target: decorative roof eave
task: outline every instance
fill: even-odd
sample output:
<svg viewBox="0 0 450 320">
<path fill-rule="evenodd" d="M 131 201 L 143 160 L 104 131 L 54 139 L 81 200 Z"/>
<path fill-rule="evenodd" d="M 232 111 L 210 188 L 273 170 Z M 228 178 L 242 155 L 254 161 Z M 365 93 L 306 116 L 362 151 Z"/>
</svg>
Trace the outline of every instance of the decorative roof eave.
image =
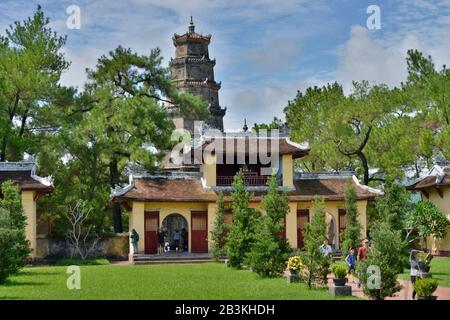
<svg viewBox="0 0 450 320">
<path fill-rule="evenodd" d="M 45 192 L 49 192 L 53 191 L 53 179 L 51 176 L 45 177 L 41 177 L 36 174 L 36 165 L 34 161 L 22 161 L 18 162 L 0 162 L 0 171 L 8 172 L 9 171 L 30 171 L 30 176 L 31 178 L 44 186 L 44 188 L 39 188 L 40 191 Z M 22 187 L 22 190 L 35 190 L 35 188 L 31 187 Z"/>
<path fill-rule="evenodd" d="M 416 190 L 418 191 L 430 188 L 450 187 L 450 183 L 445 181 L 445 177 L 449 175 L 444 171 L 450 169 L 446 167 L 442 167 L 436 164 L 432 168 L 427 174 L 414 180 L 412 183 L 406 186 L 406 189 L 411 191 Z M 424 185 L 418 186 L 421 182 L 427 180 L 425 179 L 429 179 L 430 181 Z M 434 178 L 433 180 L 430 178 Z"/>
<path fill-rule="evenodd" d="M 309 142 L 307 141 L 301 142 L 303 143 L 298 143 L 291 141 L 289 137 L 287 137 L 286 140 L 287 143 L 299 149 L 306 151 L 310 151 L 310 149 Z"/>
<path fill-rule="evenodd" d="M 369 186 L 360 184 L 360 182 L 358 178 L 354 175 L 353 174 L 352 178 L 354 182 L 357 186 L 358 187 L 369 192 L 374 194 L 380 196 L 384 195 L 384 192 L 378 189 L 370 187 Z"/>
<path fill-rule="evenodd" d="M 145 172 L 141 172 L 137 174 L 133 174 L 133 173 L 129 175 L 129 183 L 124 186 L 117 186 L 111 190 L 110 198 L 125 196 L 124 195 L 135 187 L 135 179 L 165 179 L 169 180 L 184 179 L 200 178 L 201 174 L 197 172 L 179 172 L 173 171 L 175 172 L 161 172 L 153 174 L 149 174 Z"/>
<path fill-rule="evenodd" d="M 200 42 L 207 42 L 209 43 L 211 39 L 211 34 L 205 35 L 199 34 L 195 32 L 191 32 L 193 33 L 186 33 L 182 35 L 179 35 L 175 33 L 172 39 L 175 46 L 182 44 L 183 44 L 189 41 Z"/>
<path fill-rule="evenodd" d="M 123 187 L 119 186 L 116 186 L 113 190 L 111 187 L 111 198 L 125 195 L 125 194 L 133 188 L 134 188 L 134 178 L 132 174 L 130 174 L 129 177 L 129 184 Z"/>
<path fill-rule="evenodd" d="M 186 57 L 171 58 L 171 60 L 169 63 L 170 66 L 180 65 L 184 65 L 188 63 L 209 64 L 214 66 L 216 63 L 216 59 L 211 59 L 207 58 L 204 56 L 200 58 L 201 57 L 184 56 Z"/>
<path fill-rule="evenodd" d="M 203 81 L 196 80 L 192 79 L 178 79 L 180 80 L 175 80 L 178 86 L 192 86 L 199 87 L 197 86 L 207 87 L 216 90 L 220 90 L 221 86 L 221 82 L 217 82 L 207 79 Z"/>
</svg>

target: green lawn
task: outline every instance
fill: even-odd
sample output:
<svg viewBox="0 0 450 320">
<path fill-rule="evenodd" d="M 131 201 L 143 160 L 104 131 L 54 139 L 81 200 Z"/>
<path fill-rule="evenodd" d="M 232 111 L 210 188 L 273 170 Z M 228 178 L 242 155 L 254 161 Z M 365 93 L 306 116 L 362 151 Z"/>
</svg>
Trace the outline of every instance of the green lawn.
<svg viewBox="0 0 450 320">
<path fill-rule="evenodd" d="M 262 279 L 257 275 L 249 271 L 244 270 L 238 271 L 227 268 L 223 264 L 213 263 L 200 264 L 143 265 L 139 266 L 110 265 L 92 266 L 81 266 L 81 290 L 68 290 L 66 286 L 67 276 L 65 267 L 38 267 L 26 268 L 18 275 L 10 278 L 7 284 L 0 286 L 0 299 L 332 299 L 326 289 L 319 289 L 310 290 L 302 283 L 288 284 L 285 278 Z"/>
<path fill-rule="evenodd" d="M 446 287 L 450 287 L 450 258 L 440 257 L 435 257 L 431 262 L 431 268 L 430 270 L 432 274 L 433 278 L 437 279 L 439 281 L 439 285 L 442 286 Z M 407 280 L 411 279 L 410 278 L 409 274 L 409 270 L 406 270 L 405 273 L 400 275 L 400 279 Z"/>
</svg>

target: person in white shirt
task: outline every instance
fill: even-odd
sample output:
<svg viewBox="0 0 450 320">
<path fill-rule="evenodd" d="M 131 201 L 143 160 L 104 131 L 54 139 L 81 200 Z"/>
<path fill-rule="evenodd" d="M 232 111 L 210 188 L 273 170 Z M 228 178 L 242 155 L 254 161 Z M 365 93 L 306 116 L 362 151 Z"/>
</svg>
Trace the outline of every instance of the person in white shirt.
<svg viewBox="0 0 450 320">
<path fill-rule="evenodd" d="M 417 279 L 417 277 L 421 276 L 421 272 L 420 267 L 418 253 L 422 251 L 412 249 L 410 253 L 410 259 L 409 257 L 410 267 L 410 275 L 411 283 L 413 287 L 412 299 L 414 300 L 416 295 L 416 293 L 414 289 L 414 285 Z"/>
<path fill-rule="evenodd" d="M 321 252 L 324 257 L 328 257 L 332 252 L 332 248 L 331 247 L 328 243 L 328 240 L 329 239 L 325 238 L 323 243 L 319 248 Z"/>
</svg>

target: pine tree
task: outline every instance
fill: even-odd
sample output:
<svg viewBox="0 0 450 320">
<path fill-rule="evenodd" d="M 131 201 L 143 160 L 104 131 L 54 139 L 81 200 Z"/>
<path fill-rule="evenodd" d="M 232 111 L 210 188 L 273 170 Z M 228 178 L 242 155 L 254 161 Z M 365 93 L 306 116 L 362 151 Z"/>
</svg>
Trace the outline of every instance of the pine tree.
<svg viewBox="0 0 450 320">
<path fill-rule="evenodd" d="M 19 189 L 9 181 L 2 183 L 1 190 L 3 197 L 0 201 L 0 284 L 4 283 L 8 277 L 15 274 L 23 267 L 30 252 L 29 243 L 26 239 L 25 232 L 26 219 L 22 207 Z"/>
<path fill-rule="evenodd" d="M 410 195 L 404 186 L 399 185 L 393 181 L 387 181 L 384 186 L 384 196 L 376 199 L 376 207 L 378 218 L 375 222 L 376 225 L 381 221 L 387 222 L 395 230 L 404 231 L 406 219 L 409 213 L 414 208 L 410 200 Z"/>
<path fill-rule="evenodd" d="M 215 260 L 219 261 L 218 260 L 226 255 L 226 241 L 227 239 L 226 234 L 227 228 L 225 224 L 225 214 L 226 208 L 224 202 L 223 193 L 219 191 L 218 197 L 216 203 L 217 206 L 216 211 L 216 215 L 214 223 L 214 227 L 211 232 L 212 242 L 212 254 Z"/>
<path fill-rule="evenodd" d="M 278 275 L 285 269 L 287 260 L 291 251 L 291 248 L 286 238 L 280 235 L 284 226 L 284 221 L 289 210 L 288 199 L 286 192 L 279 193 L 277 189 L 278 186 L 276 177 L 272 176 L 269 181 L 269 189 L 267 194 L 262 201 L 262 207 L 266 213 L 260 220 L 258 224 L 258 228 L 255 241 L 253 245 L 248 259 L 253 271 L 263 276 L 273 276 Z"/>
<path fill-rule="evenodd" d="M 367 259 L 360 262 L 357 267 L 357 272 L 360 276 L 360 279 L 363 286 L 363 290 L 366 295 L 372 298 L 380 300 L 392 295 L 401 289 L 397 281 L 397 275 L 403 271 L 403 259 L 402 255 L 404 248 L 404 242 L 402 241 L 400 231 L 393 229 L 388 222 L 383 222 L 375 226 L 372 232 L 372 243 L 367 252 Z"/>
<path fill-rule="evenodd" d="M 328 257 L 324 257 L 320 249 L 324 239 L 326 232 L 327 225 L 325 217 L 324 202 L 323 198 L 319 197 L 315 197 L 313 204 L 313 215 L 310 222 L 304 225 L 304 235 L 305 253 L 303 261 L 308 271 L 307 283 L 310 289 L 313 282 L 323 285 L 326 284 L 327 279 L 327 275 L 329 271 L 330 262 Z"/>
<path fill-rule="evenodd" d="M 254 209 L 248 207 L 251 194 L 245 190 L 245 187 L 242 170 L 234 176 L 233 186 L 234 190 L 232 194 L 232 201 L 233 221 L 227 240 L 227 250 L 228 266 L 235 268 L 241 268 L 251 250 L 252 243 L 254 243 L 258 219 L 260 218 L 260 214 Z"/>
<path fill-rule="evenodd" d="M 360 245 L 361 241 L 361 231 L 362 227 L 359 221 L 359 215 L 357 207 L 356 197 L 356 193 L 353 187 L 350 184 L 346 193 L 345 200 L 345 204 L 346 214 L 347 220 L 346 227 L 342 235 L 343 241 L 341 247 L 344 253 L 348 252 L 349 248 L 352 247 L 356 250 L 356 248 Z"/>
</svg>

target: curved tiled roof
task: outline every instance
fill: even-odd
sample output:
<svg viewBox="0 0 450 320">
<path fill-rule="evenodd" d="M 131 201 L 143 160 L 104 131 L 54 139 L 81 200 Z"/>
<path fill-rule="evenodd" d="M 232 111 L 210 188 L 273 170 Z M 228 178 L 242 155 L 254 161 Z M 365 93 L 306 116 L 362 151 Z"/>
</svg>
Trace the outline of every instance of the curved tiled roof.
<svg viewBox="0 0 450 320">
<path fill-rule="evenodd" d="M 265 145 L 264 155 L 271 152 L 272 143 L 277 142 L 278 144 L 278 153 L 281 155 L 292 154 L 294 158 L 300 158 L 307 155 L 309 152 L 309 145 L 295 143 L 289 140 L 289 138 L 284 137 L 272 138 L 257 136 L 249 136 L 247 137 L 236 137 L 214 138 L 209 141 L 205 141 L 200 145 L 194 148 L 192 148 L 191 153 L 197 156 L 196 149 L 208 147 L 209 150 L 213 150 L 217 153 L 224 154 L 228 153 L 243 154 L 257 154 L 259 146 Z M 230 140 L 233 140 L 232 144 L 234 146 L 231 151 L 226 150 L 231 146 Z"/>
<path fill-rule="evenodd" d="M 10 180 L 17 184 L 22 191 L 36 191 L 44 193 L 52 192 L 53 188 L 50 182 L 34 174 L 35 167 L 34 163 L 20 162 L 4 162 L 0 164 L 0 184 L 5 181 Z"/>
<path fill-rule="evenodd" d="M 174 34 L 173 38 L 172 38 L 175 45 L 183 43 L 187 41 L 192 41 L 207 42 L 209 43 L 211 39 L 211 35 L 205 35 L 199 34 L 195 32 L 189 32 L 182 35 Z"/>
<path fill-rule="evenodd" d="M 421 190 L 433 187 L 446 187 L 450 186 L 450 167 L 442 168 L 438 166 L 434 166 L 432 170 L 430 170 L 429 174 L 423 177 L 418 179 L 413 183 L 407 186 L 407 190 Z"/>
<path fill-rule="evenodd" d="M 201 179 L 197 178 L 176 179 L 158 178 L 149 178 L 135 178 L 129 188 L 125 188 L 123 194 L 113 196 L 113 202 L 143 201 L 148 202 L 216 202 L 218 191 L 210 188 L 204 188 Z M 341 178 L 330 178 L 328 179 L 300 179 L 294 181 L 294 190 L 288 192 L 289 201 L 312 201 L 315 196 L 323 196 L 325 200 L 332 201 L 343 201 L 348 185 L 352 184 L 356 192 L 357 198 L 361 200 L 371 200 L 380 194 L 356 183 L 354 179 L 350 178 L 345 179 Z M 253 195 L 250 201 L 255 202 L 261 201 L 266 192 L 262 191 L 256 191 Z M 224 191 L 225 201 L 230 201 L 230 191 Z"/>
</svg>

